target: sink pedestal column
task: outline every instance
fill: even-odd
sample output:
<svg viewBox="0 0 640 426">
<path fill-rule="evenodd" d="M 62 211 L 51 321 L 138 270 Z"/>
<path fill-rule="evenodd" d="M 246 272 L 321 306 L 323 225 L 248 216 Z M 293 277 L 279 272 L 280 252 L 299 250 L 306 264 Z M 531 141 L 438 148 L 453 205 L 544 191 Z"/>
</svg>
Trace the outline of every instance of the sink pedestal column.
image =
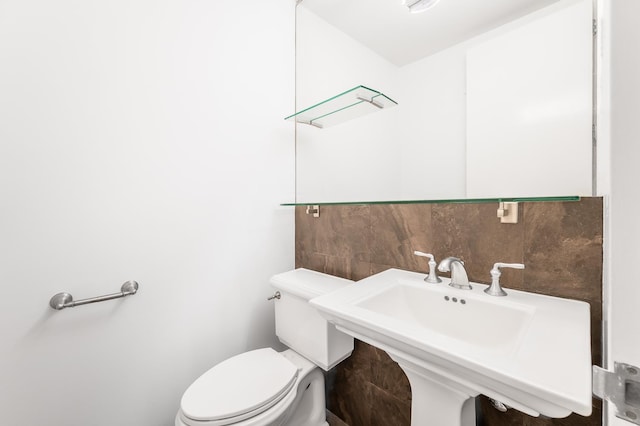
<svg viewBox="0 0 640 426">
<path fill-rule="evenodd" d="M 431 371 L 419 367 L 405 359 L 389 354 L 399 365 L 408 377 L 411 387 L 412 393 L 411 426 L 475 426 L 476 422 L 475 415 L 475 397 L 478 393 L 456 382 Z"/>
</svg>

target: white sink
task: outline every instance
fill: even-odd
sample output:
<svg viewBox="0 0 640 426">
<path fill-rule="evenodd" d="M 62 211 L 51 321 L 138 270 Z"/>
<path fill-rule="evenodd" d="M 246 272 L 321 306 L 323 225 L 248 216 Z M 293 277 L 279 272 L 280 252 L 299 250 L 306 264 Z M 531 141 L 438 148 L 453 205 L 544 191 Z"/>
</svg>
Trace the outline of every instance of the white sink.
<svg viewBox="0 0 640 426">
<path fill-rule="evenodd" d="M 399 322 L 404 323 L 398 327 L 412 328 L 416 331 L 431 332 L 447 338 L 475 345 L 483 350 L 491 350 L 502 353 L 513 351 L 516 347 L 522 332 L 526 328 L 535 310 L 531 307 L 502 300 L 501 308 L 496 308 L 494 301 L 484 295 L 479 297 L 466 293 L 450 291 L 451 287 L 439 285 L 428 286 L 422 283 L 416 283 L 399 280 L 395 284 L 355 304 L 358 307 L 386 317 L 386 321 Z M 453 302 L 451 297 L 456 297 L 459 302 Z M 449 297 L 449 303 L 445 300 L 445 296 Z"/>
<path fill-rule="evenodd" d="M 441 284 L 430 284 L 423 281 L 425 275 L 396 269 L 390 269 L 328 294 L 315 298 L 310 301 L 326 318 L 344 332 L 384 350 L 403 368 L 412 386 L 412 425 L 475 425 L 473 397 L 484 394 L 532 416 L 565 417 L 574 412 L 586 416 L 591 414 L 591 393 L 590 313 L 588 303 L 507 289 L 507 297 L 494 297 L 483 293 L 487 285 L 472 283 L 473 290 L 456 289 L 447 285 L 450 281 L 444 277 Z"/>
</svg>

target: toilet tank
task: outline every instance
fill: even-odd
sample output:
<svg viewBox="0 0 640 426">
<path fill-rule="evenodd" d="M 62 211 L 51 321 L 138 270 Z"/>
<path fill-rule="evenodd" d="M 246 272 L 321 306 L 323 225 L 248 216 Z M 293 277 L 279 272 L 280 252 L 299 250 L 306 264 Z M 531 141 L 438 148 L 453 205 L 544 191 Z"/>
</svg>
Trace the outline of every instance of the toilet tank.
<svg viewBox="0 0 640 426">
<path fill-rule="evenodd" d="M 275 275 L 271 278 L 271 283 L 281 294 L 280 299 L 275 299 L 275 316 L 276 334 L 281 342 L 293 350 L 327 371 L 349 356 L 353 350 L 354 338 L 339 331 L 323 317 L 307 302 L 313 298 L 319 296 L 353 283 L 352 281 L 317 272 L 302 268 Z"/>
</svg>

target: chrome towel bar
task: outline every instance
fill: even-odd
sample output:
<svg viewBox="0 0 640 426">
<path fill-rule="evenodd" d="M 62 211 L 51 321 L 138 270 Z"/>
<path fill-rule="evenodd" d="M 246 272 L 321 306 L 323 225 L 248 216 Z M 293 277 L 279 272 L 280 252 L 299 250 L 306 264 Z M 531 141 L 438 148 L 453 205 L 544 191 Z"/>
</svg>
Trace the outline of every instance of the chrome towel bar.
<svg viewBox="0 0 640 426">
<path fill-rule="evenodd" d="M 121 287 L 121 291 L 117 293 L 74 301 L 72 295 L 68 293 L 58 293 L 51 298 L 49 303 L 50 307 L 56 310 L 61 310 L 65 308 L 73 307 L 87 304 L 105 301 L 124 297 L 130 295 L 135 295 L 139 287 L 138 283 L 135 281 L 126 281 Z"/>
</svg>

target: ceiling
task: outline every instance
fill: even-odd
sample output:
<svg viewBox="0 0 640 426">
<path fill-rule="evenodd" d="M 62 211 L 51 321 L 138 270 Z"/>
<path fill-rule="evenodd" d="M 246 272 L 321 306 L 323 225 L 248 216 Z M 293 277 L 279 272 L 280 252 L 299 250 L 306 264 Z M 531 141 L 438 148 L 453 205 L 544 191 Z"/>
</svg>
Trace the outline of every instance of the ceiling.
<svg viewBox="0 0 640 426">
<path fill-rule="evenodd" d="M 413 14 L 402 4 L 402 0 L 303 0 L 301 5 L 396 65 L 402 66 L 432 54 L 507 23 L 515 19 L 559 1 L 553 0 L 442 0 L 432 8 L 422 13 Z"/>
</svg>

